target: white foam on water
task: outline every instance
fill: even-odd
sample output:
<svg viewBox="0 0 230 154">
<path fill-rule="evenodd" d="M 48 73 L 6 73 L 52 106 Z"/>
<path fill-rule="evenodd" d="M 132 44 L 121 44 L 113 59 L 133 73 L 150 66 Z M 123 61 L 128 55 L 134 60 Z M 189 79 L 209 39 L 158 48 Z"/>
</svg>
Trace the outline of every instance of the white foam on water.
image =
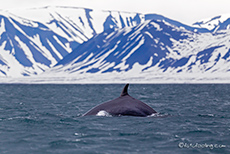
<svg viewBox="0 0 230 154">
<path fill-rule="evenodd" d="M 99 111 L 96 115 L 97 116 L 102 116 L 111 117 L 111 115 L 107 112 L 103 110 Z"/>
<path fill-rule="evenodd" d="M 148 116 L 146 117 L 158 117 L 159 115 L 159 113 L 154 113 Z"/>
<path fill-rule="evenodd" d="M 146 117 L 166 117 L 170 116 L 170 115 L 166 113 L 162 114 L 164 113 L 154 113 Z"/>
</svg>

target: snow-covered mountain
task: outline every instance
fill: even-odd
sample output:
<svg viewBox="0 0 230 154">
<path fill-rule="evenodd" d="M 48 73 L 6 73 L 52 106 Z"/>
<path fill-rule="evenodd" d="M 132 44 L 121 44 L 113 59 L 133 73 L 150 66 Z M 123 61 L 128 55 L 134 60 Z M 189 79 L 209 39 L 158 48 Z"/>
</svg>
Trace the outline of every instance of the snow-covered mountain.
<svg viewBox="0 0 230 154">
<path fill-rule="evenodd" d="M 230 35 L 230 31 L 226 31 L 225 33 L 214 35 L 210 33 L 196 33 L 174 25 L 172 25 L 167 22 L 163 21 L 150 20 L 133 27 L 128 27 L 115 31 L 109 30 L 97 35 L 85 43 L 81 45 L 57 64 L 55 67 L 48 71 L 50 73 L 59 73 L 59 75 L 65 74 L 82 74 L 91 73 L 100 74 L 112 72 L 128 72 L 131 70 L 136 70 L 136 74 L 140 74 L 147 71 L 150 75 L 152 72 L 165 73 L 194 73 L 217 72 L 224 72 L 229 71 L 230 63 L 229 64 L 230 56 L 230 43 L 229 39 Z"/>
<path fill-rule="evenodd" d="M 25 76 L 33 76 L 39 74 L 37 78 L 71 77 L 76 79 L 83 78 L 88 78 L 93 79 L 95 75 L 102 77 L 101 80 L 107 79 L 111 76 L 115 76 L 121 79 L 131 77 L 139 79 L 151 80 L 152 76 L 166 77 L 175 75 L 184 76 L 201 76 L 208 77 L 211 75 L 217 77 L 230 73 L 230 41 L 229 20 L 228 16 L 221 16 L 198 22 L 190 26 L 157 14 L 147 14 L 112 11 L 102 11 L 83 8 L 69 7 L 45 7 L 43 8 L 31 9 L 22 11 L 16 10 L 10 12 L 4 11 L 0 11 L 0 76 L 12 77 Z"/>
<path fill-rule="evenodd" d="M 77 47 L 78 43 L 75 41 L 70 41 L 66 38 L 56 33 L 51 30 L 45 25 L 39 22 L 19 18 L 6 12 L 0 12 L 0 72 L 0 76 L 16 76 L 36 74 L 41 72 L 53 65 L 65 56 L 72 51 L 73 47 Z"/>
<path fill-rule="evenodd" d="M 66 71 L 74 72 L 78 71 L 82 73 L 94 73 L 98 72 L 102 73 L 116 71 L 120 72 L 123 71 L 127 71 L 133 68 L 134 64 L 138 63 L 144 66 L 143 70 L 145 70 L 159 63 L 161 59 L 166 57 L 170 49 L 173 45 L 172 40 L 178 41 L 181 39 L 187 39 L 186 31 L 166 24 L 164 22 L 160 22 L 153 20 L 151 21 L 147 21 L 137 26 L 129 28 L 125 28 L 117 31 L 108 30 L 96 36 L 80 46 L 58 63 L 56 66 L 65 66 L 62 68 L 68 68 L 63 71 Z M 150 66 L 145 66 L 146 64 Z"/>
<path fill-rule="evenodd" d="M 42 8 L 25 10 L 15 10 L 10 12 L 6 11 L 0 11 L 0 76 L 9 76 L 13 77 L 22 76 L 29 76 L 38 74 L 51 67 L 68 54 L 80 44 L 97 34 L 107 29 L 118 29 L 123 27 L 139 25 L 144 19 L 144 15 L 137 13 L 130 13 L 106 11 L 94 11 L 90 9 L 83 8 L 61 7 L 46 7 Z"/>
</svg>

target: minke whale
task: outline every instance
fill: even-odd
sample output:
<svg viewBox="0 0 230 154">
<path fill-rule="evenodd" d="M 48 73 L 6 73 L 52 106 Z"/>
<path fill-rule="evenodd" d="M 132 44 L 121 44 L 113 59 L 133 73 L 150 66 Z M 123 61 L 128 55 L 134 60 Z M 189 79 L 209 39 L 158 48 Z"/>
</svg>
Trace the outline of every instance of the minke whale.
<svg viewBox="0 0 230 154">
<path fill-rule="evenodd" d="M 149 116 L 157 112 L 149 106 L 141 101 L 136 99 L 132 97 L 128 94 L 128 88 L 129 84 L 126 84 L 120 96 L 121 97 L 119 97 L 115 99 L 101 104 L 93 108 L 84 114 L 82 115 L 84 116 L 93 115 L 97 115 L 101 113 L 102 112 L 104 112 L 112 116 L 135 116 L 144 117 Z"/>
</svg>

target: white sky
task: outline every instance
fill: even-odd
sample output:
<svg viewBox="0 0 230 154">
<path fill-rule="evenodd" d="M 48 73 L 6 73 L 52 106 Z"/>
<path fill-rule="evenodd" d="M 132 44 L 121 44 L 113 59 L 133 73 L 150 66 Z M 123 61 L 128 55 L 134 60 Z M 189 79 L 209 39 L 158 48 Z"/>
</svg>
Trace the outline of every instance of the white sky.
<svg viewBox="0 0 230 154">
<path fill-rule="evenodd" d="M 0 9 L 7 10 L 13 9 L 30 8 L 48 6 L 68 6 L 85 7 L 94 9 L 107 10 L 118 10 L 131 12 L 150 13 L 155 13 L 163 15 L 167 17 L 184 23 L 191 24 L 202 19 L 214 17 L 218 15 L 225 14 L 230 14 L 230 0 L 0 0 Z"/>
</svg>

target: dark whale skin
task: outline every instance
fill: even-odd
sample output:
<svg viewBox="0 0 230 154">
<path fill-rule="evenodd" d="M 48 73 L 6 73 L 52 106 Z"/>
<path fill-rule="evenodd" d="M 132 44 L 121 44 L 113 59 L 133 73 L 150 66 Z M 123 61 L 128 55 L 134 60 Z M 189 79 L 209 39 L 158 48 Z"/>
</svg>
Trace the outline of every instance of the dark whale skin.
<svg viewBox="0 0 230 154">
<path fill-rule="evenodd" d="M 82 116 L 95 115 L 96 115 L 101 111 L 105 111 L 111 115 L 114 116 L 136 116 L 145 117 L 153 114 L 157 112 L 149 106 L 141 101 L 136 99 L 132 97 L 128 94 L 128 88 L 129 84 L 126 84 L 120 96 L 121 97 L 119 97 L 115 99 L 104 103 L 97 106 L 93 108 Z"/>
</svg>

